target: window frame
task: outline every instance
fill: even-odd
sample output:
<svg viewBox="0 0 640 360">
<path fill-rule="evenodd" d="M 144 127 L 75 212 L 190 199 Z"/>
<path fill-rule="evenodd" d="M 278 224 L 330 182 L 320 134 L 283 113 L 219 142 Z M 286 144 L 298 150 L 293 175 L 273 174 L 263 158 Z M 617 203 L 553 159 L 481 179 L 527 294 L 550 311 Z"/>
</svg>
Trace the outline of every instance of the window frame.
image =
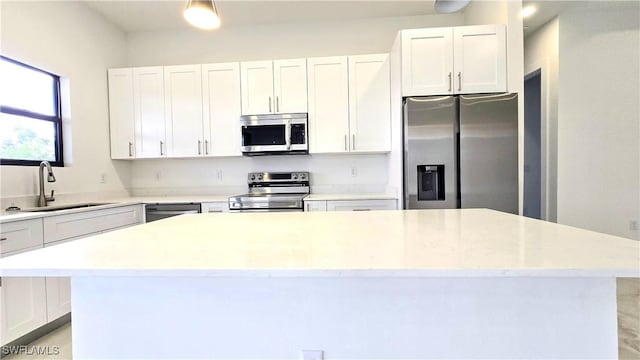
<svg viewBox="0 0 640 360">
<path fill-rule="evenodd" d="M 26 117 L 38 120 L 52 122 L 54 125 L 54 143 L 55 161 L 48 161 L 53 166 L 60 167 L 64 167 L 63 151 L 62 118 L 60 90 L 60 76 L 24 63 L 15 60 L 4 56 L 0 55 L 1 60 L 10 62 L 25 68 L 47 74 L 53 78 L 53 92 L 56 109 L 56 115 L 50 116 L 12 107 L 0 105 L 0 113 L 4 113 L 13 115 Z M 0 157 L 0 165 L 33 166 L 39 166 L 43 160 L 4 159 Z"/>
</svg>

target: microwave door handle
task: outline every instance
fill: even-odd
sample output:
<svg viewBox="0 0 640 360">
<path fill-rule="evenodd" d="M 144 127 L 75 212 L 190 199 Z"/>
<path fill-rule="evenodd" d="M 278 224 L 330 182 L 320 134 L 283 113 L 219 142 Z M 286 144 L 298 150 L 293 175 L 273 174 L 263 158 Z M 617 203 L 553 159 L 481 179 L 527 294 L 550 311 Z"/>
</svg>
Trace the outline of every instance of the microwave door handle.
<svg viewBox="0 0 640 360">
<path fill-rule="evenodd" d="M 285 127 L 285 141 L 286 149 L 289 150 L 291 149 L 291 121 L 289 120 L 287 120 Z"/>
</svg>

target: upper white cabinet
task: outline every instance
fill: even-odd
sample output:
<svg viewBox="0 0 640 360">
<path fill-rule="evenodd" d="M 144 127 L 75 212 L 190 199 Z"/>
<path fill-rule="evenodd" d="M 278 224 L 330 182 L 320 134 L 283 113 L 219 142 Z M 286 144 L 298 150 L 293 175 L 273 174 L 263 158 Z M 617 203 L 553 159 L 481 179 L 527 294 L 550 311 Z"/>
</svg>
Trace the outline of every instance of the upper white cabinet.
<svg viewBox="0 0 640 360">
<path fill-rule="evenodd" d="M 260 61 L 244 62 L 240 63 L 241 73 L 242 115 L 248 115 L 280 113 L 307 112 L 307 101 L 306 94 L 307 82 L 306 59 L 292 59 L 290 60 Z"/>
<path fill-rule="evenodd" d="M 455 91 L 462 94 L 471 93 L 502 92 L 507 91 L 506 31 L 505 25 L 485 25 L 481 26 L 454 27 L 454 67 L 457 87 Z"/>
<path fill-rule="evenodd" d="M 310 143 L 310 153 L 332 153 L 349 151 L 349 106 L 348 61 L 347 56 L 339 57 L 308 58 L 307 62 L 308 68 L 308 115 Z"/>
<path fill-rule="evenodd" d="M 309 124 L 311 140 L 310 153 L 380 152 L 390 151 L 391 141 L 390 102 L 390 79 L 388 54 L 375 54 L 344 57 L 308 58 L 308 72 Z"/>
<path fill-rule="evenodd" d="M 383 152 L 391 150 L 391 137 L 390 82 L 389 59 L 388 54 L 377 54 L 373 55 L 349 56 L 349 111 L 350 137 L 350 150 L 356 152 Z"/>
<path fill-rule="evenodd" d="M 136 158 L 149 158 L 166 156 L 166 134 L 164 114 L 165 114 L 164 100 L 164 76 L 163 67 L 143 67 L 139 68 L 133 68 L 133 96 L 135 131 L 135 154 Z"/>
<path fill-rule="evenodd" d="M 164 93 L 166 140 L 166 155 L 170 157 L 187 157 L 203 155 L 204 151 L 202 95 L 202 88 L 201 65 L 183 65 L 181 66 L 170 66 L 164 67 Z"/>
<path fill-rule="evenodd" d="M 108 69 L 109 104 L 110 128 L 111 155 L 112 159 L 129 159 L 135 157 L 134 109 L 133 96 L 133 72 L 131 68 L 123 68 L 121 69 Z"/>
<path fill-rule="evenodd" d="M 502 92 L 507 91 L 506 46 L 506 29 L 504 25 L 480 25 L 449 28 L 432 28 L 403 30 L 401 35 L 402 61 L 402 96 L 436 95 Z"/>
<path fill-rule="evenodd" d="M 238 63 L 202 64 L 202 100 L 204 132 L 204 156 L 241 156 L 241 135 L 239 121 L 241 113 L 240 67 Z"/>
</svg>

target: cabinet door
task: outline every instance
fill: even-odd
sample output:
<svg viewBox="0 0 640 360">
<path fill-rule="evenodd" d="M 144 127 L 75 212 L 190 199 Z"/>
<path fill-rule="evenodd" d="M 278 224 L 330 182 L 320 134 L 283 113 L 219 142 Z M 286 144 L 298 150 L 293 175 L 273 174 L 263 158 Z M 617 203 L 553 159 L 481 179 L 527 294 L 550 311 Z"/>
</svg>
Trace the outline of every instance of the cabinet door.
<svg viewBox="0 0 640 360">
<path fill-rule="evenodd" d="M 323 212 L 327 211 L 327 201 L 321 200 L 316 200 L 306 201 L 305 199 L 304 204 L 304 211 L 309 212 L 319 212 L 317 211 Z"/>
<path fill-rule="evenodd" d="M 47 310 L 45 284 L 45 277 L 1 277 L 0 296 L 0 334 L 2 334 L 1 341 L 3 345 L 43 325 L 47 322 Z"/>
<path fill-rule="evenodd" d="M 327 211 L 362 211 L 385 210 L 397 210 L 396 200 L 392 199 L 385 199 L 383 200 L 347 200 L 331 201 L 327 201 Z"/>
<path fill-rule="evenodd" d="M 274 80 L 275 113 L 300 113 L 307 112 L 307 63 L 306 59 L 292 59 L 288 60 L 277 60 L 273 62 Z"/>
<path fill-rule="evenodd" d="M 351 151 L 362 152 L 386 152 L 391 150 L 390 74 L 388 54 L 349 56 L 349 119 L 351 138 Z"/>
<path fill-rule="evenodd" d="M 452 94 L 453 90 L 453 32 L 451 28 L 434 28 L 430 29 L 415 29 L 402 31 L 402 95 L 407 96 L 434 95 Z"/>
<path fill-rule="evenodd" d="M 134 132 L 134 114 L 133 91 L 133 76 L 132 69 L 127 68 L 121 69 L 108 69 L 108 76 L 109 106 L 110 130 L 111 159 L 130 159 L 135 157 L 134 141 L 135 137 Z"/>
<path fill-rule="evenodd" d="M 241 115 L 240 74 L 240 68 L 239 63 L 227 63 L 223 64 L 214 64 L 202 65 L 203 109 L 205 136 L 204 152 L 206 156 L 241 156 L 241 136 L 239 119 Z"/>
<path fill-rule="evenodd" d="M 455 92 L 464 94 L 471 93 L 507 92 L 506 45 L 506 30 L 504 25 L 482 25 L 480 26 L 454 27 L 454 59 L 455 81 Z"/>
<path fill-rule="evenodd" d="M 133 75 L 135 134 L 136 158 L 149 158 L 166 156 L 165 143 L 164 98 L 163 67 L 144 67 L 142 68 L 133 68 Z"/>
<path fill-rule="evenodd" d="M 164 83 L 166 134 L 166 155 L 170 157 L 190 157 L 203 155 L 203 135 L 201 65 L 184 65 L 182 66 L 170 66 L 164 67 Z"/>
<path fill-rule="evenodd" d="M 349 126 L 349 103 L 348 64 L 347 57 L 326 57 L 322 58 L 308 58 L 308 96 L 309 104 L 308 119 L 310 140 L 309 149 L 310 153 L 325 153 L 348 152 L 350 147 Z"/>
<path fill-rule="evenodd" d="M 71 311 L 71 300 L 70 277 L 47 277 L 45 281 L 46 287 L 47 322 L 53 321 Z"/>
<path fill-rule="evenodd" d="M 273 83 L 273 65 L 272 61 L 257 61 L 253 62 L 244 62 L 240 63 L 241 69 L 241 83 L 242 105 L 242 115 L 268 114 L 274 112 Z"/>
</svg>

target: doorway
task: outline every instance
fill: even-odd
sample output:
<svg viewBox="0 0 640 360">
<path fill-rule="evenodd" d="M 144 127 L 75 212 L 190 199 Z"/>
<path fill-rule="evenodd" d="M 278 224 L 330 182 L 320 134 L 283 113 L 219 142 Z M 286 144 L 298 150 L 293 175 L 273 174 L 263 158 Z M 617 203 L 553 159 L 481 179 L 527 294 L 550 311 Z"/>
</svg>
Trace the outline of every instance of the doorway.
<svg viewBox="0 0 640 360">
<path fill-rule="evenodd" d="M 532 218 L 541 219 L 542 187 L 542 183 L 541 134 L 541 70 L 539 69 L 525 76 L 524 87 L 524 108 L 525 112 L 524 125 L 524 184 L 523 215 Z"/>
</svg>

